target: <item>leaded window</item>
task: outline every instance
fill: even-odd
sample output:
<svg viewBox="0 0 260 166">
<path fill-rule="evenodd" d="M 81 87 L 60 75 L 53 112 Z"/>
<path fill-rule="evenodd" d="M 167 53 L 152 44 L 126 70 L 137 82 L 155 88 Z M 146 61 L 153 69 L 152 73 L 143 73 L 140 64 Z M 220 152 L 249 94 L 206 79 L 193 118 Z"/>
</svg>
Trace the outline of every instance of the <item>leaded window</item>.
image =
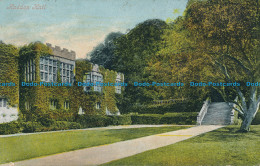
<svg viewBox="0 0 260 166">
<path fill-rule="evenodd" d="M 60 65 L 60 74 L 62 81 L 62 82 L 67 83 L 65 82 L 73 83 L 73 78 L 74 76 L 73 71 L 74 67 L 73 65 L 61 62 Z"/>
<path fill-rule="evenodd" d="M 33 59 L 29 59 L 25 64 L 25 69 L 24 67 L 25 71 L 25 81 L 29 82 L 30 81 L 34 81 L 36 80 L 35 75 L 36 75 L 35 72 L 36 74 L 35 65 L 35 60 Z"/>
<path fill-rule="evenodd" d="M 40 60 L 40 73 L 41 81 L 50 82 L 56 82 L 57 80 L 57 61 L 52 59 L 49 58 L 51 57 L 41 57 Z"/>
<path fill-rule="evenodd" d="M 102 92 L 102 88 L 101 83 L 103 83 L 103 76 L 98 72 L 91 72 L 87 74 L 86 77 L 86 83 L 93 84 L 93 90 L 98 92 Z M 91 89 L 91 87 L 90 86 L 86 86 L 85 89 L 85 91 L 90 91 Z"/>
</svg>

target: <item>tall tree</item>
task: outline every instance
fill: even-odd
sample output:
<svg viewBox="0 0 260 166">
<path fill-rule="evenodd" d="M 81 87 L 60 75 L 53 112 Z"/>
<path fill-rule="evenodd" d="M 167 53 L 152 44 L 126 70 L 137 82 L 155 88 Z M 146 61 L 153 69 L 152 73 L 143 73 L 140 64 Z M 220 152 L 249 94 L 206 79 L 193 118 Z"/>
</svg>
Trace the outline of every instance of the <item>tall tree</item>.
<svg viewBox="0 0 260 166">
<path fill-rule="evenodd" d="M 149 69 L 153 78 L 159 80 L 162 78 L 174 81 L 191 82 L 191 81 L 198 82 L 240 82 L 241 86 L 226 87 L 222 86 L 218 87 L 214 87 L 223 97 L 226 102 L 233 102 L 236 106 L 235 108 L 243 118 L 243 122 L 241 126 L 241 131 L 249 131 L 249 127 L 259 108 L 260 99 L 259 86 L 246 86 L 246 82 L 256 83 L 260 82 L 259 65 L 259 1 L 243 0 L 245 1 L 235 0 L 190 0 L 187 6 L 184 17 L 179 17 L 163 35 L 163 42 L 160 49 L 149 65 Z M 176 91 L 172 95 L 178 95 L 199 98 L 198 94 L 203 97 L 209 95 L 209 89 L 205 87 L 203 88 L 193 88 L 188 86 Z M 235 95 L 239 96 L 239 102 L 233 101 Z"/>
<path fill-rule="evenodd" d="M 108 34 L 104 41 L 104 42 L 101 43 L 97 45 L 89 55 L 91 58 L 90 60 L 92 63 L 101 65 L 108 69 L 112 69 L 112 66 L 115 60 L 114 52 L 115 48 L 114 41 L 118 38 L 123 35 L 121 32 L 110 32 L 112 33 Z"/>
<path fill-rule="evenodd" d="M 183 87 L 157 87 L 156 89 L 159 95 L 165 98 L 184 98 L 187 100 L 196 102 L 204 100 L 207 96 L 209 89 L 205 87 L 190 88 L 189 82 L 197 82 L 206 81 L 207 77 L 203 74 L 205 70 L 207 70 L 209 62 L 205 56 L 201 56 L 201 52 L 196 49 L 196 45 L 194 41 L 190 39 L 191 33 L 187 29 L 184 24 L 184 17 L 179 17 L 173 21 L 164 32 L 162 36 L 162 40 L 159 51 L 156 54 L 151 60 L 147 69 L 149 71 L 151 79 L 158 82 L 181 82 L 185 83 Z"/>
<path fill-rule="evenodd" d="M 125 90 L 125 95 L 124 97 L 125 101 L 125 105 L 129 105 L 137 103 L 141 104 L 149 101 L 153 99 L 150 94 L 149 87 L 134 87 L 133 82 L 149 82 L 149 75 L 145 70 L 148 64 L 151 59 L 159 49 L 159 44 L 162 40 L 161 35 L 163 34 L 163 30 L 168 26 L 164 21 L 156 19 L 151 20 L 147 20 L 143 22 L 138 24 L 135 28 L 131 30 L 126 34 L 116 40 L 116 44 L 115 57 L 116 60 L 113 67 L 114 70 L 121 72 L 125 74 L 125 81 L 129 83 Z"/>
<path fill-rule="evenodd" d="M 212 62 L 215 68 L 215 73 L 219 73 L 227 82 L 233 82 L 238 81 L 255 83 L 260 82 L 259 67 L 259 62 L 260 58 L 259 53 L 259 0 L 246 0 L 242 1 L 238 0 L 207 0 L 209 1 L 196 2 L 190 5 L 187 11 L 186 20 L 186 26 L 193 36 L 193 38 L 197 43 L 197 45 L 202 54 L 206 54 Z M 241 131 L 249 131 L 249 127 L 259 108 L 260 99 L 259 86 L 233 86 L 234 90 L 239 98 L 239 102 L 233 102 L 237 107 L 235 108 L 243 118 L 243 122 L 241 126 Z M 222 95 L 226 101 L 230 100 L 226 94 L 222 90 Z"/>
</svg>

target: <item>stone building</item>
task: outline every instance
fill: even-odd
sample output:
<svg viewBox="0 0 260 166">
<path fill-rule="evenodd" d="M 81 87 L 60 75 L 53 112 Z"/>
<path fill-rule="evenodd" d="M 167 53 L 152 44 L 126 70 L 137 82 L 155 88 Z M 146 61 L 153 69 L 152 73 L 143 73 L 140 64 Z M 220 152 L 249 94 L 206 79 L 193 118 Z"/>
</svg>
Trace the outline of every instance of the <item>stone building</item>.
<svg viewBox="0 0 260 166">
<path fill-rule="evenodd" d="M 121 86 L 114 86 L 104 87 L 101 85 L 95 83 L 116 82 L 123 82 L 123 74 L 108 70 L 100 66 L 92 64 L 85 60 L 77 63 L 75 52 L 67 49 L 54 46 L 48 43 L 44 45 L 40 43 L 33 43 L 20 51 L 19 63 L 20 67 L 19 79 L 20 83 L 19 88 L 20 93 L 19 104 L 21 115 L 26 121 L 34 120 L 43 116 L 48 119 L 63 120 L 73 120 L 79 114 L 96 114 L 109 115 L 120 114 L 117 104 L 116 94 L 121 95 Z M 78 86 L 78 82 L 93 83 L 94 86 Z M 33 53 L 27 51 L 29 46 Z"/>
<path fill-rule="evenodd" d="M 62 83 L 68 83 L 73 84 L 75 75 L 75 63 L 76 55 L 74 51 L 68 51 L 68 49 L 62 49 L 57 46 L 53 46 L 48 43 L 45 45 L 41 43 L 33 43 L 29 45 L 22 48 L 20 52 L 19 62 L 20 64 L 20 71 L 19 75 L 20 79 L 20 84 L 19 88 L 20 94 L 19 107 L 24 119 L 27 120 L 32 120 L 38 118 L 42 116 L 41 114 L 47 114 L 49 118 L 53 118 L 67 115 L 73 116 L 67 111 L 70 110 L 70 98 L 72 91 L 72 86 L 65 87 Z M 50 85 L 49 87 L 48 82 Z"/>
<path fill-rule="evenodd" d="M 5 55 L 0 55 L 1 60 L 0 65 L 0 123 L 10 122 L 18 119 L 18 116 L 26 121 L 45 120 L 51 119 L 58 120 L 74 120 L 78 114 L 83 114 L 116 115 L 120 114 L 117 103 L 119 101 L 118 96 L 122 96 L 121 92 L 123 90 L 121 86 L 105 86 L 101 85 L 109 82 L 118 84 L 124 82 L 124 75 L 104 68 L 100 66 L 91 63 L 86 60 L 76 60 L 76 53 L 67 49 L 52 45 L 48 43 L 45 45 L 37 41 L 21 48 L 18 57 L 18 49 L 13 48 L 8 50 L 14 49 L 14 55 L 7 58 Z M 93 86 L 78 86 L 78 82 L 93 84 Z M 2 43 L 0 46 L 8 46 Z M 10 85 L 11 86 L 4 86 L 2 85 Z"/>
<path fill-rule="evenodd" d="M 93 92 L 96 92 L 102 96 L 101 100 L 96 102 L 95 106 L 97 110 L 101 109 L 106 115 L 120 115 L 119 109 L 117 107 L 115 103 L 115 105 L 111 107 L 111 103 L 114 103 L 118 100 L 114 98 L 117 95 L 121 95 L 122 89 L 121 85 L 124 81 L 124 74 L 111 71 L 110 71 L 101 67 L 96 64 L 91 64 L 90 62 L 90 69 L 84 74 L 83 79 L 84 84 L 83 89 L 86 94 Z M 79 111 L 80 114 L 84 114 L 84 110 L 83 112 L 81 107 Z M 101 95 L 104 94 L 103 96 Z"/>
</svg>

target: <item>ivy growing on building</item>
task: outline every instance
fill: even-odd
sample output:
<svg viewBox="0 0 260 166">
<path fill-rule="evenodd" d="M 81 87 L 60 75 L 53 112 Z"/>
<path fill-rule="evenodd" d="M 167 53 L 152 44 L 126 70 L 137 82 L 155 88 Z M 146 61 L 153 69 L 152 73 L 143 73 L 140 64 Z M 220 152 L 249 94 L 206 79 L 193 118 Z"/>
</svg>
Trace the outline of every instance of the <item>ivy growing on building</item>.
<svg viewBox="0 0 260 166">
<path fill-rule="evenodd" d="M 18 71 L 18 53 L 19 49 L 16 47 L 12 45 L 8 45 L 3 43 L 0 43 L 0 83 L 5 85 L 5 83 L 14 83 L 11 85 L 16 85 L 14 86 L 0 86 L 0 97 L 3 97 L 7 99 L 8 103 L 8 105 L 13 106 L 18 106 L 19 100 L 19 92 L 18 86 L 19 82 Z"/>
<path fill-rule="evenodd" d="M 50 120 L 60 120 L 73 121 L 77 117 L 80 107 L 84 112 L 85 114 L 98 115 L 105 115 L 106 111 L 106 108 L 112 113 L 118 112 L 117 103 L 120 99 L 120 95 L 116 95 L 114 86 L 103 87 L 102 93 L 93 91 L 85 92 L 83 86 L 78 86 L 78 82 L 83 82 L 87 73 L 91 71 L 93 66 L 90 62 L 83 60 L 77 60 L 76 63 L 74 72 L 75 76 L 73 86 L 69 87 L 61 86 L 39 86 L 27 87 L 20 85 L 20 109 L 23 115 L 22 117 L 27 121 L 39 121 L 48 124 Z M 48 56 L 53 54 L 51 49 L 47 46 L 41 43 L 32 43 L 27 46 L 22 47 L 19 53 L 20 55 L 19 63 L 20 73 L 20 81 L 25 83 L 25 68 L 26 64 L 29 60 L 33 59 L 35 63 L 35 70 L 36 72 L 35 83 L 41 82 L 40 75 L 40 57 L 44 56 Z M 103 76 L 105 82 L 115 82 L 117 73 L 100 67 L 100 72 Z M 57 70 L 57 82 L 61 82 L 59 70 Z M 101 108 L 96 108 L 96 103 L 100 103 Z M 60 67 L 60 63 L 58 63 L 57 69 L 61 68 Z"/>
</svg>

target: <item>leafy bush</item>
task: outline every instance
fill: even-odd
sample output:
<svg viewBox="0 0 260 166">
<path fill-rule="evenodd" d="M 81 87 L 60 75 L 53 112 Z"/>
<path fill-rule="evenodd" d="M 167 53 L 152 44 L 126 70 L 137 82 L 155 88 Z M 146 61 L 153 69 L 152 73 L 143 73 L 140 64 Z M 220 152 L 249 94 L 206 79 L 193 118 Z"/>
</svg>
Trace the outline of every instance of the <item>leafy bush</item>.
<svg viewBox="0 0 260 166">
<path fill-rule="evenodd" d="M 163 116 L 162 117 L 160 120 L 160 124 L 172 124 L 187 125 L 196 124 L 197 114 L 199 113 L 195 112 L 191 112 L 187 113 L 186 112 L 182 113 L 168 113 Z"/>
<path fill-rule="evenodd" d="M 199 112 L 203 104 L 204 103 L 196 102 L 183 102 L 181 103 L 164 104 L 160 105 L 147 105 L 133 106 L 131 111 L 134 112 L 136 112 L 140 114 L 162 114 L 176 112 Z"/>
<path fill-rule="evenodd" d="M 49 131 L 64 130 L 73 129 L 77 129 L 81 128 L 81 125 L 80 124 L 76 122 L 60 121 L 56 121 L 48 127 L 43 127 L 43 131 Z"/>
<path fill-rule="evenodd" d="M 69 129 L 69 122 L 65 121 L 56 121 L 48 128 L 51 128 L 49 129 L 53 131 L 58 130 L 65 130 Z"/>
<path fill-rule="evenodd" d="M 14 134 L 20 132 L 28 133 L 44 131 L 54 131 L 59 130 L 76 129 L 80 129 L 81 127 L 81 125 L 80 124 L 76 122 L 58 121 L 53 121 L 53 123 L 47 126 L 42 125 L 40 122 L 30 122 L 32 121 L 24 122 L 20 122 L 14 121 L 16 122 L 12 122 L 0 124 L 0 134 L 4 135 L 9 134 Z"/>
<path fill-rule="evenodd" d="M 94 127 L 102 127 L 110 125 L 128 125 L 132 124 L 131 117 L 130 115 L 111 116 L 93 115 L 79 115 L 77 118 L 76 122 L 80 123 L 83 128 Z"/>
<path fill-rule="evenodd" d="M 131 115 L 132 123 L 133 124 L 180 124 L 187 125 L 196 124 L 197 112 L 188 112 L 186 113 L 167 113 L 163 115 L 159 114 L 145 114 L 135 115 Z"/>
<path fill-rule="evenodd" d="M 14 121 L 15 122 L 4 123 L 0 124 L 0 134 L 4 135 L 9 134 L 14 134 L 20 132 L 21 130 L 20 126 L 18 122 Z"/>
<path fill-rule="evenodd" d="M 43 125 L 42 127 L 41 123 L 37 122 L 32 122 L 28 121 L 30 122 L 25 122 L 21 123 L 22 128 L 22 132 L 27 133 L 33 132 L 37 132 L 42 131 Z"/>
<path fill-rule="evenodd" d="M 83 128 L 94 127 L 99 127 L 108 126 L 109 124 L 109 117 L 100 115 L 79 115 L 76 120 L 76 122 L 78 122 Z"/>
<path fill-rule="evenodd" d="M 70 122 L 69 125 L 69 129 L 78 129 L 82 128 L 80 124 L 76 122 Z"/>
<path fill-rule="evenodd" d="M 132 116 L 126 115 L 122 115 L 118 116 L 109 116 L 109 125 L 130 125 L 132 124 L 131 117 Z"/>
<path fill-rule="evenodd" d="M 37 115 L 40 117 L 37 118 L 37 122 L 39 122 L 44 126 L 48 127 L 52 125 L 54 122 L 55 124 L 55 120 L 51 118 L 49 114 L 45 113 L 46 114 Z"/>
<path fill-rule="evenodd" d="M 157 114 L 142 114 L 140 115 L 133 115 L 131 116 L 132 124 L 159 124 L 160 120 L 162 116 L 163 115 Z"/>
</svg>

